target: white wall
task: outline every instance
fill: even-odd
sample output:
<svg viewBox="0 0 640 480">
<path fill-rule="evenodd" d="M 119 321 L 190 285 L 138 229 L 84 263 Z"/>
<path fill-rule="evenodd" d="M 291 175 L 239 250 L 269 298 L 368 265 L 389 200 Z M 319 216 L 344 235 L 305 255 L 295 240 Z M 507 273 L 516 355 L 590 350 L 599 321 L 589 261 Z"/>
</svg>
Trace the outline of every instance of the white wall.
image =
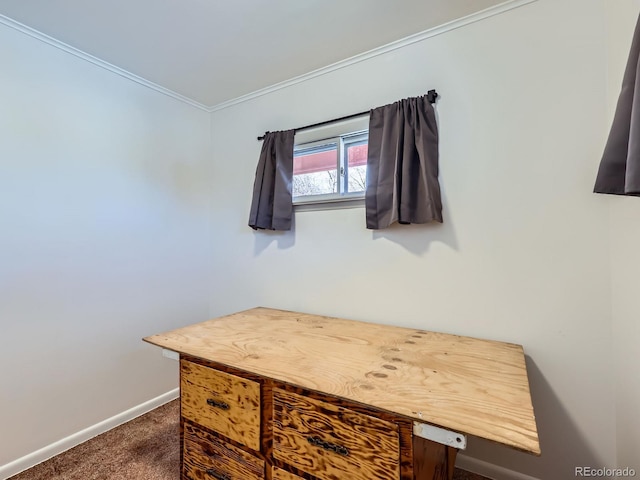
<svg viewBox="0 0 640 480">
<path fill-rule="evenodd" d="M 543 0 L 213 113 L 212 123 L 215 182 L 212 213 L 216 241 L 213 253 L 212 315 L 219 315 L 259 305 L 375 321 L 520 343 L 526 350 L 543 454 L 538 458 L 474 439 L 461 463 L 498 478 L 516 478 L 508 470 L 546 480 L 574 478 L 574 466 L 612 467 L 616 462 L 610 262 L 607 201 L 591 192 L 607 129 L 605 3 L 599 0 Z M 441 95 L 437 106 L 441 138 L 441 176 L 445 221 L 444 225 L 399 227 L 379 232 L 366 231 L 363 209 L 296 213 L 294 232 L 279 234 L 252 231 L 247 225 L 251 191 L 260 145 L 254 138 L 266 130 L 291 128 L 347 114 L 426 92 L 435 87 Z"/>
<path fill-rule="evenodd" d="M 637 250 L 640 243 L 640 205 L 637 199 L 620 198 L 611 200 L 611 251 L 613 280 L 614 344 L 616 384 L 616 416 L 618 465 L 631 467 L 640 473 L 640 458 L 638 454 L 640 443 L 640 375 L 638 371 L 640 364 L 640 316 L 638 312 L 638 273 L 640 269 L 640 255 Z"/>
<path fill-rule="evenodd" d="M 640 458 L 638 454 L 640 443 L 640 377 L 638 370 L 640 363 L 640 315 L 638 311 L 638 273 L 640 269 L 640 253 L 638 249 L 640 242 L 640 199 L 623 197 L 606 197 L 610 207 L 611 223 L 611 255 L 612 273 L 614 352 L 616 387 L 616 416 L 618 465 L 633 468 L 640 473 Z M 612 119 L 619 93 L 633 32 L 640 8 L 640 0 L 621 0 L 614 2 L 607 2 L 608 28 L 609 118 Z"/>
<path fill-rule="evenodd" d="M 0 466 L 176 387 L 176 365 L 139 340 L 142 336 L 259 304 L 522 343 L 526 351 L 543 452 L 540 459 L 474 439 L 459 464 L 499 478 L 572 479 L 575 466 L 632 466 L 638 470 L 640 380 L 638 376 L 640 329 L 636 308 L 635 273 L 640 269 L 638 200 L 590 194 L 612 114 L 640 0 L 540 0 L 535 3 L 208 115 L 0 25 Z M 363 209 L 297 213 L 292 233 L 253 232 L 246 226 L 254 172 L 260 146 L 254 137 L 268 129 L 296 127 L 424 93 L 437 87 L 445 225 L 397 227 L 379 233 L 365 230 Z"/>
<path fill-rule="evenodd" d="M 177 364 L 161 357 L 159 350 L 142 342 L 141 337 L 207 318 L 209 273 L 208 200 L 210 152 L 210 114 L 149 89 L 0 24 L 0 314 L 0 467 L 177 387 Z"/>
</svg>

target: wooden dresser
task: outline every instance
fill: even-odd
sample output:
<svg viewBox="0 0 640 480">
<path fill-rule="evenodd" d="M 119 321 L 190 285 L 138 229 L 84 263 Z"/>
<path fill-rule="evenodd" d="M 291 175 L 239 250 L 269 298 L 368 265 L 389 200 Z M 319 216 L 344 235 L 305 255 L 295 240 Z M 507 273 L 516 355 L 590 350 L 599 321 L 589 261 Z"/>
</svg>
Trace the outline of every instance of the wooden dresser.
<svg viewBox="0 0 640 480">
<path fill-rule="evenodd" d="M 540 450 L 522 347 L 517 345 L 404 328 L 263 308 L 257 308 L 145 338 L 145 341 L 180 354 L 182 480 L 202 480 L 451 480 L 457 451 L 465 447 L 468 435 L 482 437 L 539 456 Z"/>
</svg>

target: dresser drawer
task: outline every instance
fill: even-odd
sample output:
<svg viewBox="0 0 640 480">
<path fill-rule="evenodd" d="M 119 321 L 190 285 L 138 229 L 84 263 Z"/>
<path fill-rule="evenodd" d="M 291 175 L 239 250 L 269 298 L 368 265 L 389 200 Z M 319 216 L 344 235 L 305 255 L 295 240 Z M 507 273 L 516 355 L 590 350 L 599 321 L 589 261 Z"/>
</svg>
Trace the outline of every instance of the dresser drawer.
<svg viewBox="0 0 640 480">
<path fill-rule="evenodd" d="M 182 359 L 181 364 L 181 411 L 183 417 L 205 427 L 215 431 L 256 451 L 260 451 L 260 430 L 261 420 L 260 384 Z"/>
<path fill-rule="evenodd" d="M 190 480 L 260 480 L 265 478 L 265 462 L 240 449 L 228 444 L 225 444 L 220 440 L 190 424 L 184 423 L 183 477 Z"/>
<path fill-rule="evenodd" d="M 274 457 L 316 477 L 323 480 L 398 480 L 400 476 L 400 451 L 399 428 L 396 424 L 281 389 L 274 389 L 273 399 L 274 407 L 273 419 Z"/>
<path fill-rule="evenodd" d="M 296 475 L 274 466 L 272 469 L 272 480 L 304 480 L 303 478 Z"/>
</svg>

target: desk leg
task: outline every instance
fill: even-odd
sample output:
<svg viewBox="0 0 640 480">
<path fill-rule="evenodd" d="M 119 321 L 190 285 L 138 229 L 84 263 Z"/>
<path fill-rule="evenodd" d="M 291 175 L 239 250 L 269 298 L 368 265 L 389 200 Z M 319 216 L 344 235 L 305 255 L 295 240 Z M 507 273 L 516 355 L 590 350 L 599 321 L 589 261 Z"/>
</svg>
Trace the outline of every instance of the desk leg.
<svg viewBox="0 0 640 480">
<path fill-rule="evenodd" d="M 414 480 L 451 480 L 453 479 L 457 449 L 453 447 L 448 446 L 413 435 L 414 464 Z"/>
</svg>

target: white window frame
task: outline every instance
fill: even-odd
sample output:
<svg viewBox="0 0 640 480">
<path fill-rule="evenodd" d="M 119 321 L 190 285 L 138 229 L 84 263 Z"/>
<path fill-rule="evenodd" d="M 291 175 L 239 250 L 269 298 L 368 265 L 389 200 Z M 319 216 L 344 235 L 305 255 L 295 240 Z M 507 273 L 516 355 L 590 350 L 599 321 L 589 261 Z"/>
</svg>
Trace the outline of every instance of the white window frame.
<svg viewBox="0 0 640 480">
<path fill-rule="evenodd" d="M 294 147 L 294 155 L 301 151 L 308 150 L 325 145 L 337 144 L 337 192 L 328 194 L 305 195 L 293 197 L 293 203 L 294 207 L 313 209 L 326 209 L 347 208 L 364 206 L 365 191 L 355 192 L 344 192 L 348 179 L 348 165 L 345 165 L 345 144 L 353 143 L 368 139 L 368 115 L 345 121 L 332 123 L 309 131 L 297 132 Z"/>
</svg>

